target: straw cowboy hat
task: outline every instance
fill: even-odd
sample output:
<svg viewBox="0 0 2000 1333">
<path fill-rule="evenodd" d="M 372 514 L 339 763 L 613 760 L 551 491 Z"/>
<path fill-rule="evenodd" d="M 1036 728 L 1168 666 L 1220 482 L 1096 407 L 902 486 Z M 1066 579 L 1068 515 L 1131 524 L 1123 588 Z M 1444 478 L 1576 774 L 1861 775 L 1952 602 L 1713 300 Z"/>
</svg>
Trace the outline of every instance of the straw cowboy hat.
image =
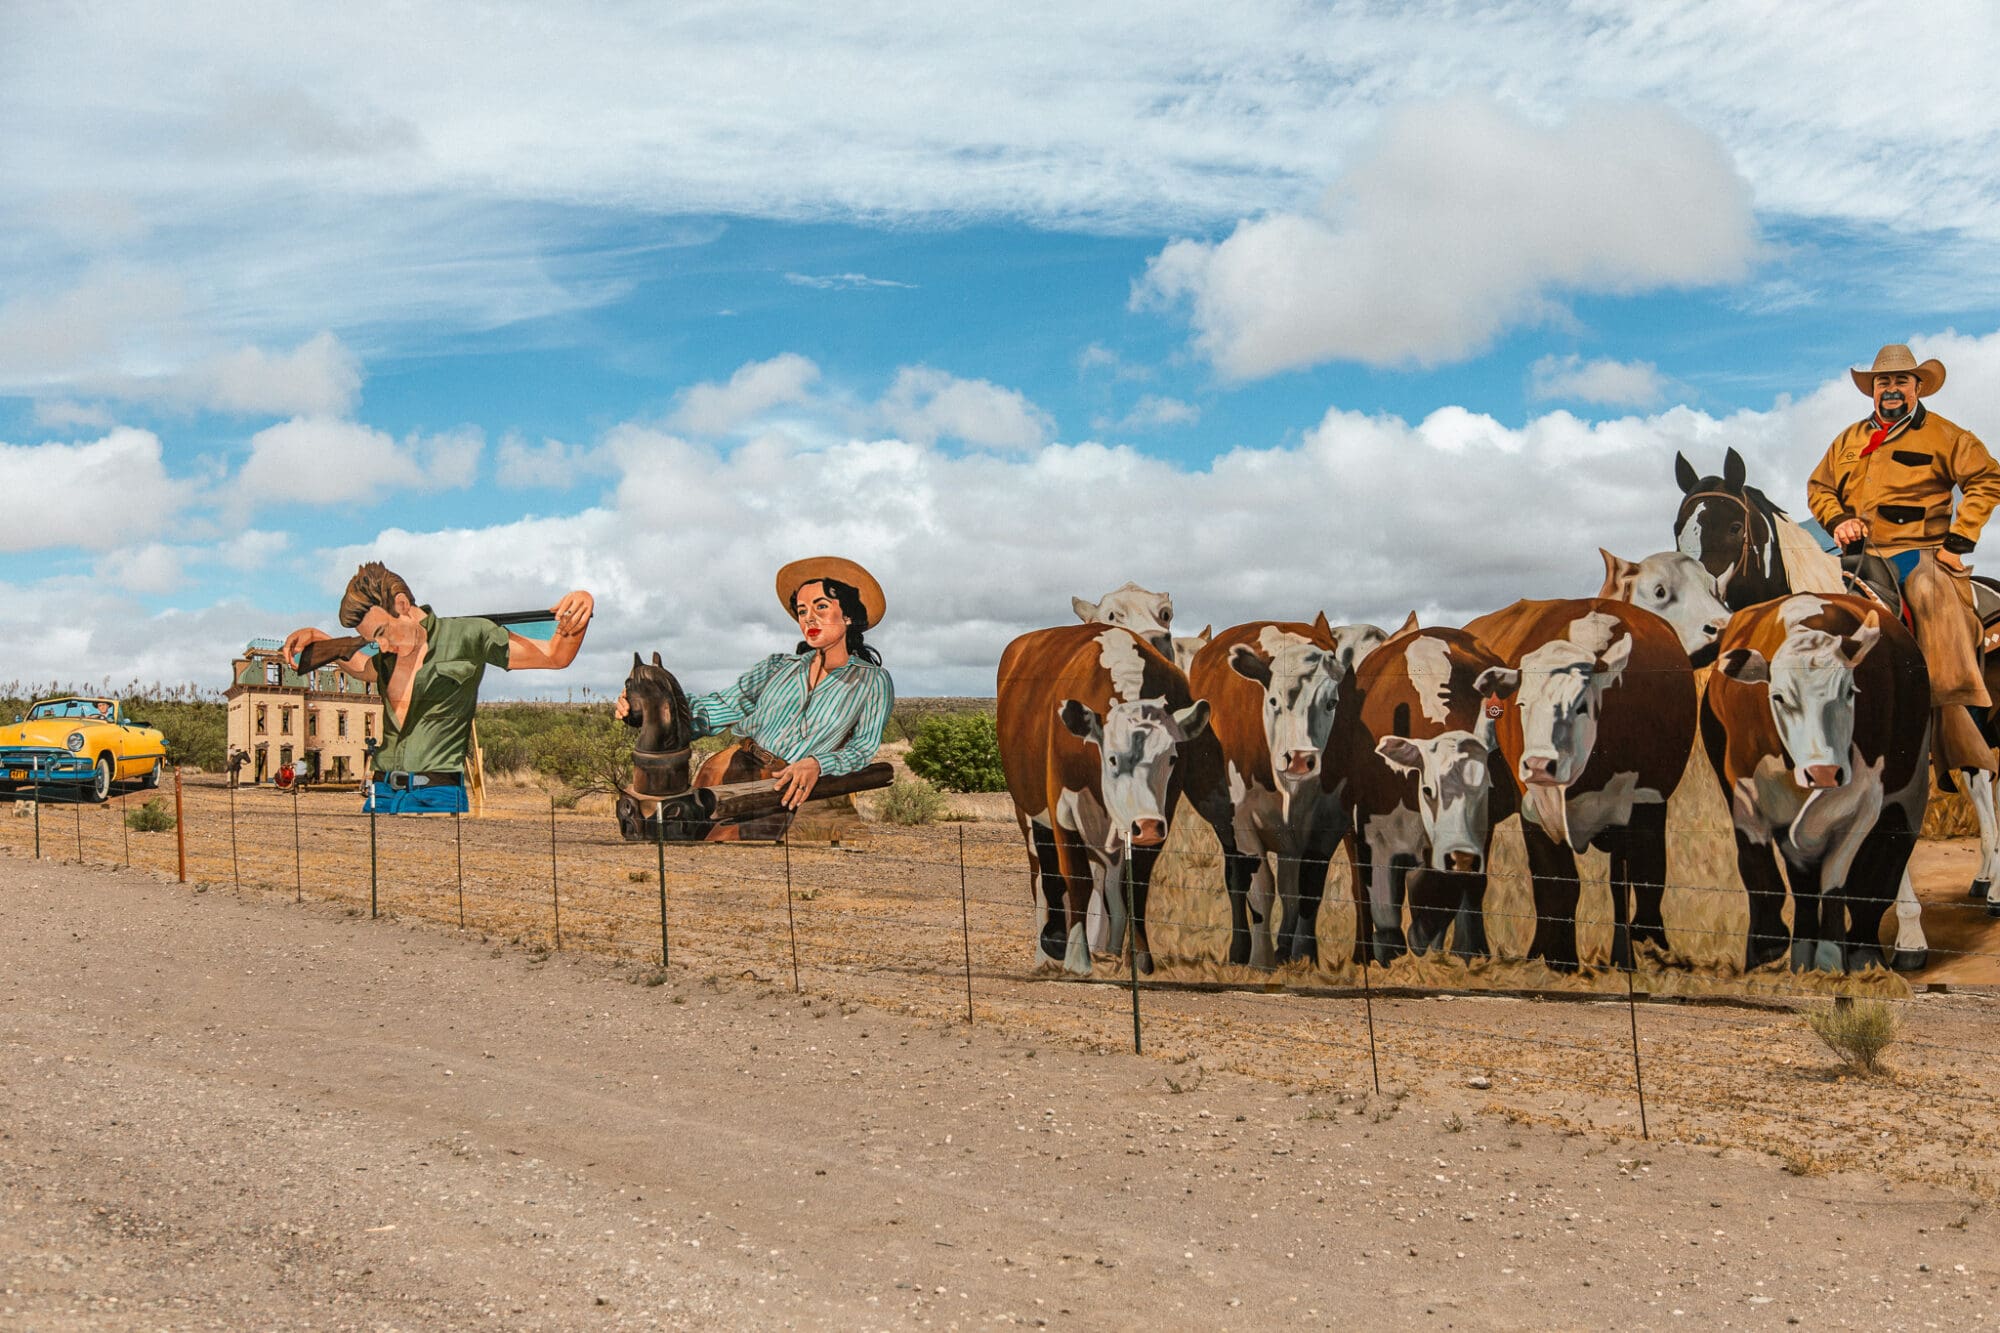
<svg viewBox="0 0 2000 1333">
<path fill-rule="evenodd" d="M 1940 361 L 1933 358 L 1918 364 L 1908 346 L 1891 344 L 1881 348 L 1872 366 L 1866 371 L 1855 369 L 1850 371 L 1853 381 L 1863 394 L 1873 398 L 1873 376 L 1886 373 L 1914 372 L 1918 380 L 1917 393 L 1919 398 L 1935 394 L 1946 380 L 1946 369 Z"/>
<path fill-rule="evenodd" d="M 857 589 L 868 619 L 868 629 L 880 626 L 886 609 L 885 597 L 880 584 L 867 570 L 855 562 L 834 556 L 823 556 L 792 561 L 781 568 L 776 575 L 776 594 L 788 617 L 793 613 L 792 595 L 805 583 L 831 578 Z"/>
</svg>

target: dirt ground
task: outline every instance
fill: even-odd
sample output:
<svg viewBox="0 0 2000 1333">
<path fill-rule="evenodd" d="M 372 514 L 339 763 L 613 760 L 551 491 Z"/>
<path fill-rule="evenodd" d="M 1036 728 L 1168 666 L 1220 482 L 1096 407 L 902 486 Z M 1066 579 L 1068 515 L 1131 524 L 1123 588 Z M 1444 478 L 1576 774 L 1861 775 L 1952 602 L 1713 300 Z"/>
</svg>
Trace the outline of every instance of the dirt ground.
<svg viewBox="0 0 2000 1333">
<path fill-rule="evenodd" d="M 1989 1318 L 2000 1282 L 1996 1218 L 1975 1190 L 1862 1171 L 1793 1174 L 1768 1154 L 1694 1142 L 1657 1123 L 1653 1144 L 1514 1116 L 1458 1074 L 1427 1080 L 1405 1048 L 1383 1096 L 1371 1093 L 1364 1064 L 1324 1062 L 1309 1084 L 1227 1069 L 1267 1013 L 1309 1008 L 1311 1025 L 1350 1040 L 1362 1019 L 1358 1001 L 1256 996 L 1147 995 L 1189 1032 L 1142 1057 L 1010 1021 L 886 1013 L 849 972 L 808 968 L 804 987 L 722 973 L 691 957 L 666 970 L 596 954 L 531 951 L 408 917 L 373 921 L 350 901 L 177 885 L 154 873 L 58 864 L 0 857 L 5 968 L 0 981 L 0 1326 L 40 1328 L 1104 1327 L 1245 1328 L 1361 1320 L 1371 1327 L 1782 1327 L 1793 1323 L 1955 1327 Z M 1381 1002 L 1384 1022 L 1556 1022 L 1583 1038 L 1603 1006 L 1495 1001 Z M 1128 1019 L 1123 991 L 1048 982 L 1026 988 L 1046 1007 L 1101 1008 L 1113 1030 Z M 1799 1061 L 1792 1087 L 1839 1085 L 1775 1019 L 1767 1044 Z"/>
</svg>

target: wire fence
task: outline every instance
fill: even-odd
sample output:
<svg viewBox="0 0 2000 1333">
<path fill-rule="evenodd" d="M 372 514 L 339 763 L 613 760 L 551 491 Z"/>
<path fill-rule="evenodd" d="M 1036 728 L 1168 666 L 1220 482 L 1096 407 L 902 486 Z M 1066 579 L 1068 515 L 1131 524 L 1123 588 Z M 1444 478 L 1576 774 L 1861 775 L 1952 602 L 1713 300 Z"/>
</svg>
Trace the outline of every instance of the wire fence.
<svg viewBox="0 0 2000 1333">
<path fill-rule="evenodd" d="M 1217 1070 L 1253 1074 L 1289 1085 L 1320 1115 L 1392 1116 L 1406 1091 L 1428 1090 L 1424 1104 L 1609 1133 L 1769 1150 L 1801 1174 L 1862 1165 L 1988 1191 L 2000 1177 L 2000 1014 L 1990 993 L 1908 979 L 1879 966 L 1848 973 L 1741 967 L 1748 918 L 1741 888 L 1681 879 L 1662 888 L 1667 948 L 1639 944 L 1629 967 L 1610 965 L 1615 919 L 1605 872 L 1582 867 L 1572 886 L 1579 967 L 1562 970 L 1524 956 L 1538 926 L 1550 924 L 1520 873 L 1495 855 L 1483 909 L 1494 957 L 1454 955 L 1455 926 L 1437 951 L 1383 960 L 1354 945 L 1369 896 L 1343 857 L 1332 862 L 1317 914 L 1317 955 L 1256 968 L 1227 961 L 1240 939 L 1214 850 L 1177 835 L 1150 868 L 1149 883 L 1090 884 L 1101 912 L 1087 979 L 1038 952 L 1044 918 L 1017 829 L 997 823 L 813 826 L 777 843 L 626 843 L 608 814 L 562 810 L 536 789 L 505 792 L 486 816 L 370 816 L 352 791 L 285 792 L 172 774 L 161 792 L 120 791 L 105 805 L 46 792 L 0 820 L 0 843 L 18 854 L 151 871 L 197 883 L 335 904 L 351 915 L 428 922 L 541 954 L 580 951 L 623 959 L 636 982 L 753 983 L 843 1018 L 883 1009 L 997 1033 L 1011 1042 L 1135 1048 L 1160 1059 L 1168 1088 L 1189 1091 Z M 1884 1003 L 1900 1022 L 1886 1076 L 1848 1074 L 1801 1020 L 1801 1008 Z M 2000 924 L 1964 893 L 1923 905 L 1935 971 L 1989 961 L 2000 977 Z M 127 817 L 150 798 L 180 812 L 172 831 L 140 832 Z M 1258 928 L 1278 940 L 1292 905 L 1274 899 Z M 1144 935 L 1104 926 L 1143 907 Z"/>
</svg>

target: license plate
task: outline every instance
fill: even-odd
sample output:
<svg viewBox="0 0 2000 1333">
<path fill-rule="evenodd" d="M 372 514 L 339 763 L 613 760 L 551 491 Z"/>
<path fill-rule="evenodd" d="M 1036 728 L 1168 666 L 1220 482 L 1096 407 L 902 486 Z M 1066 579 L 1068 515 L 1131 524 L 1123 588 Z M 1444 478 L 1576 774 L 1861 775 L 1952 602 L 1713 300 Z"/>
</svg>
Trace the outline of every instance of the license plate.
<svg viewBox="0 0 2000 1333">
<path fill-rule="evenodd" d="M 22 781 L 28 778 L 27 770 L 23 769 L 12 769 L 10 772 L 10 779 L 16 781 Z"/>
</svg>

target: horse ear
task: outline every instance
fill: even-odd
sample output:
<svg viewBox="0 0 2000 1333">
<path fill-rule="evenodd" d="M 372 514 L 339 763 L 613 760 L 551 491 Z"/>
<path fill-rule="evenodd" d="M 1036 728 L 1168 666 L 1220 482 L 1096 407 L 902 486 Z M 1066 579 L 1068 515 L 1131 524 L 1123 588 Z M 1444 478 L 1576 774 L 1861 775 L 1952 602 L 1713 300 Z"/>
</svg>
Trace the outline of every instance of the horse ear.
<svg viewBox="0 0 2000 1333">
<path fill-rule="evenodd" d="M 656 651 L 652 653 L 652 664 L 664 670 L 664 666 L 660 654 Z"/>
<path fill-rule="evenodd" d="M 642 667 L 643 663 L 640 654 L 635 650 L 633 654 L 633 669 L 636 670 Z"/>
<path fill-rule="evenodd" d="M 1692 493 L 1699 482 L 1699 475 L 1681 453 L 1677 452 L 1675 460 L 1675 474 L 1677 483 L 1684 494 Z"/>
<path fill-rule="evenodd" d="M 1746 479 L 1746 469 L 1743 459 L 1733 446 L 1726 451 L 1723 476 L 1726 487 L 1732 490 L 1740 490 Z"/>
</svg>

